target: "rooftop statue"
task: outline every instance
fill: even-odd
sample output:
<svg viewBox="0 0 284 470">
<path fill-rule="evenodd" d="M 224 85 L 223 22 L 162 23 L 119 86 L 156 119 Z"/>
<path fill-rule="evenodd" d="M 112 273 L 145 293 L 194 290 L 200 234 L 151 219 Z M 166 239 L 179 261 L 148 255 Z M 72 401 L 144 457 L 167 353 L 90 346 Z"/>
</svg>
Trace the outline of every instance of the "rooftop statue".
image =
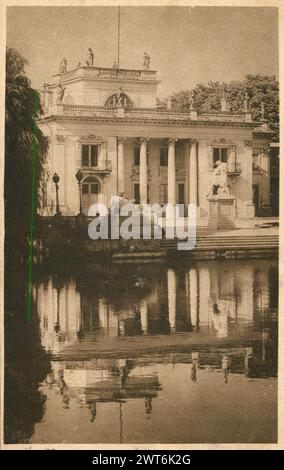
<svg viewBox="0 0 284 470">
<path fill-rule="evenodd" d="M 93 66 L 94 64 L 94 53 L 90 47 L 88 50 L 87 57 L 86 65 L 87 64 L 89 66 Z"/>
<path fill-rule="evenodd" d="M 118 67 L 117 63 L 115 60 L 112 67 L 113 69 L 117 69 Z"/>
<path fill-rule="evenodd" d="M 227 94 L 224 88 L 222 95 L 221 102 L 221 111 L 224 112 L 228 110 L 227 98 Z"/>
<path fill-rule="evenodd" d="M 119 107 L 123 107 L 124 105 L 124 97 L 125 95 L 122 88 L 120 87 L 116 95 L 117 101 L 117 106 Z"/>
<path fill-rule="evenodd" d="M 192 90 L 189 94 L 189 107 L 190 111 L 193 111 L 194 109 L 194 93 Z"/>
<path fill-rule="evenodd" d="M 149 70 L 150 64 L 150 57 L 147 53 L 146 51 L 144 54 L 144 60 L 143 65 L 146 70 Z"/>
<path fill-rule="evenodd" d="M 59 73 L 63 73 L 67 72 L 67 60 L 66 58 L 62 58 L 59 66 Z"/>
<path fill-rule="evenodd" d="M 228 180 L 227 167 L 227 163 L 218 160 L 215 164 L 216 165 L 213 171 L 210 181 L 210 189 L 207 197 L 211 198 L 215 196 L 231 196 L 230 189 L 230 185 Z"/>
<path fill-rule="evenodd" d="M 265 113 L 265 107 L 264 102 L 261 102 L 261 120 L 265 120 L 265 115 L 264 117 Z"/>
</svg>

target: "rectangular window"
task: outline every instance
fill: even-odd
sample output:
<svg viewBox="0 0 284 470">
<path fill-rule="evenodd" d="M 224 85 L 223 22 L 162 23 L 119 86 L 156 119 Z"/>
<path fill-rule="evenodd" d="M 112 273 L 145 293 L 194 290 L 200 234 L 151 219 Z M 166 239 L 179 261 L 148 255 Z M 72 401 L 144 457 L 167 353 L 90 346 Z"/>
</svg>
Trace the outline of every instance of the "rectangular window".
<svg viewBox="0 0 284 470">
<path fill-rule="evenodd" d="M 133 188 L 133 193 L 134 191 L 133 197 L 134 195 L 134 200 L 135 204 L 140 204 L 140 187 L 139 183 L 134 183 Z"/>
<path fill-rule="evenodd" d="M 98 166 L 98 145 L 87 145 L 83 144 L 82 147 L 82 166 L 90 167 L 94 167 Z"/>
<path fill-rule="evenodd" d="M 162 205 L 167 204 L 168 195 L 167 184 L 161 184 L 160 187 L 160 204 Z"/>
<path fill-rule="evenodd" d="M 87 145 L 82 145 L 82 166 L 89 166 L 89 146 Z"/>
<path fill-rule="evenodd" d="M 213 148 L 213 163 L 215 163 L 218 161 L 220 161 L 224 163 L 227 163 L 228 155 L 228 149 L 226 148 Z"/>
<path fill-rule="evenodd" d="M 160 166 L 164 167 L 168 166 L 168 148 L 164 147 L 160 149 Z"/>
<path fill-rule="evenodd" d="M 91 166 L 94 167 L 98 166 L 98 146 L 96 145 L 91 145 Z"/>
<path fill-rule="evenodd" d="M 140 164 L 140 148 L 139 146 L 135 146 L 134 149 L 134 166 L 139 166 Z"/>
</svg>

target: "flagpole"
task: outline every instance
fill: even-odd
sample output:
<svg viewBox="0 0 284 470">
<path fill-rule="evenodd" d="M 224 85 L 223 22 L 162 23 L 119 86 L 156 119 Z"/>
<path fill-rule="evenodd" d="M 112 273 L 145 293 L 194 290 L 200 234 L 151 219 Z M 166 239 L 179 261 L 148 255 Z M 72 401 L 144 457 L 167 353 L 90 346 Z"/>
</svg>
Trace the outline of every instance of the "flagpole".
<svg viewBox="0 0 284 470">
<path fill-rule="evenodd" d="M 118 63 L 117 61 L 118 67 L 119 69 L 120 61 L 120 6 L 118 6 L 118 46 L 117 57 Z"/>
</svg>

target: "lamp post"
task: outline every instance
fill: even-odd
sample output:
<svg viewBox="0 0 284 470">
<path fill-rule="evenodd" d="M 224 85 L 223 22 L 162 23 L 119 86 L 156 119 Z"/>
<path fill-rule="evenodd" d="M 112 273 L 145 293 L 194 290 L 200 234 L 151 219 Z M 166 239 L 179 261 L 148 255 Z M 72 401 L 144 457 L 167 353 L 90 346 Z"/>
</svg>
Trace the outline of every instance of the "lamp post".
<svg viewBox="0 0 284 470">
<path fill-rule="evenodd" d="M 78 182 L 79 190 L 79 204 L 80 202 L 79 211 L 79 216 L 83 216 L 82 207 L 82 185 L 81 181 L 82 181 L 84 175 L 80 169 L 79 168 L 76 174 L 76 178 Z"/>
<path fill-rule="evenodd" d="M 59 188 L 58 183 L 60 179 L 60 178 L 57 173 L 55 173 L 52 178 L 54 183 L 55 183 L 56 195 L 56 216 L 60 216 L 61 215 L 59 203 L 59 197 L 58 192 Z"/>
</svg>

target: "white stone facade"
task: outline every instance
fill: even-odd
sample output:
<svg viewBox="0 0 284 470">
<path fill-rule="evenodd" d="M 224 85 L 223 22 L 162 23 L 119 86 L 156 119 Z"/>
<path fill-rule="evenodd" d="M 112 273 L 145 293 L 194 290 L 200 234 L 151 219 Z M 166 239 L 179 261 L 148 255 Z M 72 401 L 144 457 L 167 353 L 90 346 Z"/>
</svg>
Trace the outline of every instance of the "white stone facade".
<svg viewBox="0 0 284 470">
<path fill-rule="evenodd" d="M 53 83 L 44 87 L 45 116 L 40 121 L 40 126 L 50 141 L 46 172 L 42 210 L 42 215 L 54 215 L 56 206 L 55 186 L 51 178 L 54 173 L 59 174 L 59 202 L 62 215 L 73 216 L 79 213 L 79 187 L 75 176 L 78 169 L 83 172 L 82 189 L 83 212 L 87 215 L 89 206 L 96 201 L 109 205 L 111 196 L 121 194 L 140 203 L 197 203 L 199 219 L 207 219 L 209 210 L 207 197 L 210 187 L 210 182 L 215 160 L 220 159 L 227 163 L 228 176 L 232 194 L 235 198 L 234 211 L 237 218 L 250 218 L 254 216 L 253 193 L 253 154 L 254 130 L 260 123 L 253 123 L 248 113 L 236 114 L 225 112 L 198 113 L 193 110 L 188 113 L 180 113 L 156 107 L 157 85 L 156 72 L 149 70 L 122 70 L 93 67 L 81 67 L 72 71 L 57 75 Z M 262 147 L 267 144 L 268 134 L 263 135 L 260 129 L 257 135 Z M 269 207 L 269 189 L 265 189 L 267 201 Z"/>
</svg>

